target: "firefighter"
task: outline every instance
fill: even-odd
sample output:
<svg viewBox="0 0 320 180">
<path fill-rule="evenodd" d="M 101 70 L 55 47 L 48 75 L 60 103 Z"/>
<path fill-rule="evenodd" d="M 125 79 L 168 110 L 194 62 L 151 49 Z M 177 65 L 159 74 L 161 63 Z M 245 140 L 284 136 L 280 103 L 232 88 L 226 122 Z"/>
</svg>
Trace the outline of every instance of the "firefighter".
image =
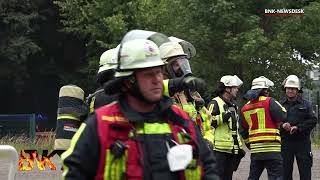
<svg viewBox="0 0 320 180">
<path fill-rule="evenodd" d="M 217 161 L 218 166 L 218 170 L 220 178 L 224 180 L 231 180 L 232 178 L 233 172 L 237 170 L 239 163 L 245 152 L 242 149 L 242 142 L 238 131 L 239 125 L 238 107 L 234 99 L 236 98 L 239 87 L 244 83 L 235 75 L 226 75 L 221 78 L 219 84 L 215 93 L 218 97 L 213 98 L 211 102 L 209 102 L 208 109 L 212 116 L 211 129 L 211 134 L 205 137 L 213 146 L 213 154 Z"/>
<path fill-rule="evenodd" d="M 94 111 L 97 108 L 107 104 L 111 102 L 115 99 L 114 95 L 109 95 L 105 94 L 103 87 L 104 83 L 105 83 L 113 79 L 114 77 L 115 70 L 116 66 L 116 59 L 115 61 L 116 56 L 114 53 L 116 50 L 116 48 L 105 51 L 100 57 L 99 68 L 97 75 L 97 82 L 99 86 L 97 90 L 92 94 L 89 95 L 86 100 L 88 105 L 89 105 L 89 109 L 90 113 Z"/>
<path fill-rule="evenodd" d="M 292 180 L 292 174 L 293 168 L 294 158 L 295 156 L 298 167 L 301 180 L 311 180 L 311 171 L 312 163 L 313 159 L 311 150 L 310 133 L 316 125 L 317 119 L 313 110 L 312 111 L 311 103 L 304 99 L 298 94 L 302 91 L 299 78 L 295 75 L 289 75 L 283 82 L 283 86 L 285 90 L 286 96 L 280 103 L 287 109 L 287 118 L 281 127 L 282 151 L 283 162 L 284 172 L 284 180 Z"/>
<path fill-rule="evenodd" d="M 216 169 L 214 160 L 200 133 L 186 113 L 172 104 L 170 98 L 163 96 L 163 79 L 162 68 L 164 64 L 160 57 L 159 47 L 150 40 L 138 39 L 123 43 L 119 49 L 118 67 L 116 71 L 114 81 L 118 83 L 119 96 L 116 101 L 97 109 L 81 126 L 73 138 L 71 146 L 62 156 L 64 171 L 63 176 L 67 179 L 150 179 L 156 180 L 187 179 L 216 179 Z"/>
<path fill-rule="evenodd" d="M 203 89 L 204 85 L 204 81 L 200 79 L 193 76 L 191 70 L 188 58 L 194 56 L 195 51 L 189 51 L 186 54 L 183 47 L 176 38 L 169 42 L 163 43 L 160 47 L 160 52 L 162 60 L 166 63 L 165 68 L 164 66 L 167 85 L 165 82 L 165 88 L 168 87 L 169 91 L 169 96 L 173 97 L 173 99 L 177 105 L 179 105 L 183 110 L 187 112 L 192 120 L 196 122 L 199 127 L 202 128 L 202 124 L 204 121 L 208 121 L 209 114 L 206 109 L 204 100 L 197 91 Z M 188 49 L 195 49 L 189 42 Z"/>
<path fill-rule="evenodd" d="M 251 153 L 251 158 L 250 171 L 248 180 L 258 180 L 263 171 L 266 167 L 269 180 L 282 180 L 283 174 L 281 151 L 281 141 L 279 129 L 280 125 L 286 117 L 286 111 L 284 107 L 272 97 L 269 97 L 268 89 L 275 84 L 264 76 L 260 76 L 252 81 L 252 88 L 244 94 L 244 99 L 248 101 L 241 109 L 241 114 L 243 126 L 243 129 L 241 133 L 245 143 Z"/>
<path fill-rule="evenodd" d="M 87 107 L 84 101 L 84 91 L 79 87 L 75 85 L 67 85 L 60 88 L 58 105 L 57 118 L 56 133 L 54 145 L 54 150 L 58 150 L 57 151 L 59 155 L 64 151 L 69 148 L 71 139 L 80 126 L 81 123 L 84 119 L 88 111 Z"/>
</svg>

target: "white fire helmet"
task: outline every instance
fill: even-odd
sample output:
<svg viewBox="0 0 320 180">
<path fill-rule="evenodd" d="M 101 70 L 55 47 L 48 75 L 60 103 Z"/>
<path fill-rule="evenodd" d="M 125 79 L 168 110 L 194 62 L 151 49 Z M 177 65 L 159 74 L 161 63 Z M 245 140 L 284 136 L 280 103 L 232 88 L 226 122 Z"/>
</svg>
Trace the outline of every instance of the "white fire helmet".
<svg viewBox="0 0 320 180">
<path fill-rule="evenodd" d="M 256 78 L 252 81 L 252 85 L 251 89 L 266 89 L 270 87 L 274 86 L 274 83 L 270 80 L 267 78 L 263 76 L 259 76 L 261 77 Z"/>
<path fill-rule="evenodd" d="M 295 75 L 290 75 L 283 81 L 282 85 L 284 86 L 284 88 L 290 87 L 291 88 L 297 88 L 299 91 L 301 88 L 301 86 L 299 78 Z"/>
<path fill-rule="evenodd" d="M 134 70 L 139 69 L 153 67 L 161 66 L 164 65 L 163 61 L 161 60 L 160 53 L 158 46 L 153 42 L 149 40 L 143 39 L 135 39 L 137 40 L 133 40 L 125 42 L 119 50 L 120 52 L 120 57 L 118 67 L 115 74 L 115 77 L 120 77 L 129 76 L 133 74 Z"/>
<path fill-rule="evenodd" d="M 100 72 L 112 69 L 115 69 L 117 66 L 117 57 L 116 48 L 114 48 L 109 50 L 108 50 L 103 53 L 100 57 L 99 68 L 98 73 L 100 73 Z"/>
<path fill-rule="evenodd" d="M 158 47 L 162 44 L 170 41 L 167 36 L 163 34 L 158 32 L 142 30 L 136 29 L 137 30 L 132 30 L 130 31 L 123 37 L 122 42 L 123 43 L 133 40 L 138 39 L 145 39 L 153 41 Z"/>
<path fill-rule="evenodd" d="M 243 82 L 238 76 L 234 75 L 233 76 L 229 75 L 224 75 L 226 76 L 221 77 L 220 82 L 221 82 L 225 85 L 223 86 L 230 87 L 235 87 L 233 86 L 237 87 L 241 86 L 243 83 Z"/>
</svg>

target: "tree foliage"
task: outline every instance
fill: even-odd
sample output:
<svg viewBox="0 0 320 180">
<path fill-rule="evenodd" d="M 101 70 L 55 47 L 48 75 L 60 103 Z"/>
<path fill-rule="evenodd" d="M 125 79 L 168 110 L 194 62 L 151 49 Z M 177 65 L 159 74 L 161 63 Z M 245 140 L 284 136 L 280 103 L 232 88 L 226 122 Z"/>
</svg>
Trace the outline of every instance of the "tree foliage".
<svg viewBox="0 0 320 180">
<path fill-rule="evenodd" d="M 39 17 L 37 10 L 31 0 L 27 0 L 22 3 L 18 0 L 9 0 L 5 1 L 0 1 L 0 63 L 0 80 L 10 80 L 17 91 L 21 90 L 22 86 L 24 86 L 26 81 L 30 78 L 30 73 L 28 70 L 28 60 L 30 56 L 40 51 L 41 49 L 35 42 L 32 38 L 32 34 L 38 26 L 34 23 Z"/>
<path fill-rule="evenodd" d="M 228 74 L 237 74 L 244 82 L 243 92 L 249 88 L 253 78 L 263 75 L 274 81 L 276 85 L 274 93 L 278 98 L 282 94 L 280 84 L 288 74 L 295 74 L 303 78 L 308 86 L 305 74 L 312 64 L 319 64 L 320 31 L 318 26 L 320 22 L 320 3 L 316 1 L 268 1 L 224 0 L 162 0 L 158 1 L 148 0 L 137 0 L 133 1 L 125 0 L 118 1 L 104 0 L 60 0 L 55 3 L 59 5 L 65 31 L 87 38 L 87 55 L 90 66 L 88 72 L 94 72 L 97 67 L 98 57 L 104 50 L 114 47 L 119 43 L 121 38 L 128 30 L 136 28 L 162 32 L 170 36 L 175 36 L 192 42 L 197 49 L 198 54 L 191 61 L 195 74 L 206 79 L 208 86 L 207 96 L 211 94 L 221 76 Z M 305 12 L 304 16 L 294 17 L 269 17 L 264 15 L 264 8 L 303 8 Z"/>
</svg>

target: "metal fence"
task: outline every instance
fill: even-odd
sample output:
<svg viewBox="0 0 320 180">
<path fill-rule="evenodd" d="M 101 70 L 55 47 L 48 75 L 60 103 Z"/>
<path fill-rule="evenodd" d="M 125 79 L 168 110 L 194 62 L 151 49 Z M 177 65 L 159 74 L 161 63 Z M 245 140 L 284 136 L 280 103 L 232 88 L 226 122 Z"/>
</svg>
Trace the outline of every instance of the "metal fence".
<svg viewBox="0 0 320 180">
<path fill-rule="evenodd" d="M 28 137 L 32 140 L 36 139 L 35 138 L 36 130 L 36 119 L 35 114 L 16 114 L 14 115 L 0 115 L 0 138 L 6 136 L 19 136 L 23 135 Z"/>
</svg>

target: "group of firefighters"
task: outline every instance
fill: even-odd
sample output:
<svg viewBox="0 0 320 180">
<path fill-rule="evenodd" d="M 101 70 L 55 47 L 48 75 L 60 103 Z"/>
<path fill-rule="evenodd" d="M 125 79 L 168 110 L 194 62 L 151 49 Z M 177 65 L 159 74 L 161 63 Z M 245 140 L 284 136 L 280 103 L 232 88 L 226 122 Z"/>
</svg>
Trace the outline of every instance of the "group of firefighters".
<svg viewBox="0 0 320 180">
<path fill-rule="evenodd" d="M 248 180 L 258 180 L 266 167 L 269 179 L 292 179 L 294 157 L 297 162 L 301 180 L 311 179 L 312 156 L 311 150 L 310 132 L 316 125 L 317 120 L 310 103 L 301 97 L 302 92 L 299 77 L 290 74 L 283 82 L 285 97 L 280 102 L 269 96 L 269 90 L 275 83 L 263 76 L 253 79 L 251 89 L 246 92 L 243 97 L 247 102 L 240 110 L 235 100 L 239 89 L 243 83 L 241 79 L 235 75 L 226 75 L 220 78 L 214 97 L 207 105 L 199 93 L 205 85 L 204 81 L 193 74 L 188 61 L 197 53 L 191 43 L 175 37 L 168 37 L 160 33 L 141 30 L 134 30 L 127 33 L 117 47 L 103 53 L 100 58 L 100 67 L 98 71 L 97 80 L 99 87 L 96 92 L 90 95 L 85 102 L 83 90 L 75 85 L 64 86 L 60 89 L 59 98 L 55 150 L 66 150 L 61 156 L 63 164 L 63 178 L 68 179 L 103 179 L 162 180 L 181 179 L 196 180 L 205 179 L 230 180 L 237 169 L 241 160 L 245 156 L 244 145 L 250 150 L 251 156 L 250 170 Z"/>
</svg>

